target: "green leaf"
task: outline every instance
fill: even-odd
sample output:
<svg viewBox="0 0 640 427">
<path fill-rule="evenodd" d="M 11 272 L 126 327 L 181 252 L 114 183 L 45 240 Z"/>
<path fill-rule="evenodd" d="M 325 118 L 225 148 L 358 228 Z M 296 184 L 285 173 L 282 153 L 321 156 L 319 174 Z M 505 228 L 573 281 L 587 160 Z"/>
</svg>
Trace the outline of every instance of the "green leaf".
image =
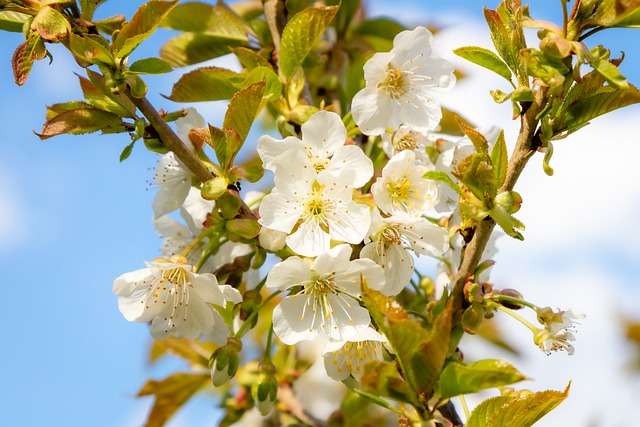
<svg viewBox="0 0 640 427">
<path fill-rule="evenodd" d="M 587 21 L 587 25 L 592 26 L 615 27 L 636 27 L 640 26 L 640 1 L 636 0 L 627 0 L 623 1 L 609 0 L 603 0 L 598 2 L 597 8 L 591 19 Z"/>
<path fill-rule="evenodd" d="M 131 143 L 124 148 L 119 158 L 119 161 L 122 162 L 127 159 L 130 155 L 134 146 L 136 141 L 132 141 Z"/>
<path fill-rule="evenodd" d="M 89 22 L 93 20 L 94 13 L 97 7 L 102 3 L 107 0 L 78 0 L 81 8 L 81 17 Z"/>
<path fill-rule="evenodd" d="M 337 6 L 330 7 L 308 8 L 297 14 L 288 22 L 283 31 L 280 48 L 280 64 L 282 75 L 288 79 L 293 76 L 334 17 L 338 10 Z"/>
<path fill-rule="evenodd" d="M 263 97 L 269 97 L 273 100 L 280 98 L 283 92 L 282 84 L 278 76 L 271 67 L 258 66 L 249 72 L 243 84 L 243 85 L 247 86 L 251 84 L 266 80 L 266 84 Z"/>
<path fill-rule="evenodd" d="M 357 34 L 378 37 L 391 41 L 395 38 L 395 36 L 406 29 L 405 27 L 396 21 L 386 18 L 377 18 L 373 19 L 370 19 L 363 22 L 354 29 Z"/>
<path fill-rule="evenodd" d="M 210 381 L 210 375 L 208 372 L 203 374 L 179 373 L 174 374 L 160 381 L 150 380 L 144 385 L 138 393 L 138 396 L 146 396 L 151 395 L 155 396 L 154 404 L 148 416 L 145 427 L 161 427 L 197 392 Z"/>
<path fill-rule="evenodd" d="M 381 396 L 393 399 L 394 400 L 407 403 L 412 403 L 410 397 L 412 394 L 403 378 L 399 375 L 397 360 L 389 363 L 379 361 L 372 361 L 365 364 L 365 370 L 361 380 L 363 386 Z"/>
<path fill-rule="evenodd" d="M 485 425 L 468 423 L 466 427 L 501 427 L 505 426 L 514 427 L 530 427 L 565 400 L 568 395 L 570 384 L 564 392 L 549 390 L 541 392 L 537 392 L 523 397 L 513 398 L 505 402 L 496 401 L 494 404 L 495 411 Z M 472 421 L 473 413 L 469 420 Z"/>
<path fill-rule="evenodd" d="M 213 5 L 197 2 L 189 2 L 177 6 L 171 10 L 161 23 L 160 26 L 184 32 L 201 33 L 206 33 L 210 35 L 216 35 L 226 39 L 247 42 L 246 28 L 243 22 L 230 10 L 222 4 Z"/>
<path fill-rule="evenodd" d="M 589 63 L 599 74 L 603 76 L 610 85 L 616 88 L 623 89 L 629 89 L 629 83 L 619 70 L 617 66 L 611 63 L 608 59 L 608 51 L 606 56 L 602 58 L 595 56 L 590 59 Z M 594 50 L 598 48 L 597 46 Z"/>
<path fill-rule="evenodd" d="M 78 76 L 80 84 L 84 96 L 87 101 L 96 108 L 110 112 L 123 117 L 133 118 L 135 115 L 135 106 L 126 98 L 123 99 L 119 96 L 113 95 L 109 89 L 105 87 L 101 76 L 93 71 L 87 70 L 90 80 L 81 76 Z"/>
<path fill-rule="evenodd" d="M 468 125 L 463 121 L 457 118 L 459 127 L 470 140 L 473 144 L 477 153 L 480 154 L 487 155 L 489 146 L 486 137 L 481 133 Z"/>
<path fill-rule="evenodd" d="M 512 73 L 507 65 L 503 60 L 490 50 L 481 47 L 471 46 L 457 48 L 453 52 L 457 55 L 469 61 L 492 71 L 509 81 L 511 81 Z"/>
<path fill-rule="evenodd" d="M 458 163 L 456 170 L 455 175 L 475 196 L 479 201 L 485 201 L 485 193 L 494 198 L 497 191 L 494 172 L 487 156 L 475 153 L 468 156 Z"/>
<path fill-rule="evenodd" d="M 495 179 L 497 189 L 498 188 L 502 187 L 507 175 L 508 159 L 508 154 L 503 130 L 502 129 L 491 152 L 491 163 L 493 168 Z"/>
<path fill-rule="evenodd" d="M 194 64 L 225 55 L 231 52 L 231 48 L 242 46 L 246 43 L 241 40 L 227 38 L 216 35 L 211 35 L 204 33 L 183 33 L 166 42 L 161 48 L 160 53 L 161 58 L 166 61 L 172 66 L 176 67 L 180 67 Z"/>
<path fill-rule="evenodd" d="M 174 84 L 171 94 L 167 98 L 173 101 L 180 102 L 192 102 L 209 101 L 231 99 L 238 90 L 234 83 L 242 80 L 241 75 L 233 71 L 222 68 L 214 67 L 206 67 L 197 69 L 185 74 Z"/>
<path fill-rule="evenodd" d="M 102 131 L 106 133 L 117 132 L 124 132 L 125 130 L 118 115 L 105 111 L 92 108 L 82 108 L 73 110 L 62 112 L 44 124 L 41 134 L 37 134 L 42 140 L 61 134 L 81 134 L 92 133 L 98 131 Z"/>
<path fill-rule="evenodd" d="M 229 183 L 226 178 L 222 177 L 215 177 L 202 184 L 201 193 L 202 197 L 206 200 L 215 200 L 219 199 L 222 195 L 226 193 Z"/>
<path fill-rule="evenodd" d="M 590 120 L 620 108 L 640 102 L 640 92 L 635 86 L 630 85 L 629 89 L 617 89 L 606 86 L 599 89 L 587 96 L 580 98 L 570 105 L 563 105 L 560 112 L 556 114 L 557 118 L 553 123 L 554 136 L 559 134 L 564 131 L 572 131 L 587 124 Z"/>
<path fill-rule="evenodd" d="M 67 37 L 67 35 L 71 30 L 71 26 L 63 14 L 57 10 L 49 6 L 44 6 L 35 17 L 31 25 L 31 28 L 37 31 L 43 39 L 52 42 L 57 42 Z"/>
<path fill-rule="evenodd" d="M 442 398 L 449 398 L 460 395 L 473 393 L 490 388 L 505 386 L 528 379 L 527 377 L 522 374 L 511 364 L 503 360 L 483 360 L 467 365 L 457 362 L 451 362 L 447 364 L 442 372 L 438 385 L 438 390 Z"/>
<path fill-rule="evenodd" d="M 0 11 L 0 30 L 12 32 L 22 32 L 24 24 L 30 17 L 30 15 L 18 12 L 12 11 Z"/>
<path fill-rule="evenodd" d="M 426 173 L 424 177 L 431 180 L 443 182 L 459 194 L 460 192 L 460 188 L 457 183 L 454 182 L 448 174 L 442 171 L 430 171 Z"/>
<path fill-rule="evenodd" d="M 228 146 L 226 133 L 220 129 L 216 127 L 209 125 L 209 127 L 211 138 L 211 145 L 214 150 L 217 158 L 220 165 L 227 165 L 229 156 L 228 155 L 227 146 Z"/>
<path fill-rule="evenodd" d="M 113 50 L 116 57 L 121 58 L 128 56 L 134 49 L 154 32 L 160 23 L 176 4 L 178 0 L 165 1 L 157 0 L 151 0 L 139 8 L 130 21 L 123 25 L 116 37 L 113 44 Z"/>
<path fill-rule="evenodd" d="M 498 396 L 487 399 L 478 404 L 471 414 L 464 427 L 488 427 L 488 423 L 491 418 L 498 410 L 511 401 L 515 399 L 515 397 L 507 396 Z"/>
<path fill-rule="evenodd" d="M 260 229 L 260 225 L 257 221 L 250 219 L 234 219 L 226 222 L 226 228 L 228 231 L 236 234 L 247 239 L 254 239 L 259 233 Z"/>
<path fill-rule="evenodd" d="M 108 41 L 100 36 L 87 34 L 80 36 L 70 32 L 69 37 L 69 48 L 74 55 L 82 60 L 92 64 L 102 63 L 110 65 L 115 65 L 115 61 L 109 49 Z"/>
<path fill-rule="evenodd" d="M 506 234 L 519 240 L 525 240 L 519 230 L 524 230 L 525 228 L 524 224 L 518 220 L 509 213 L 500 205 L 494 205 L 489 211 L 490 215 L 503 230 Z"/>
<path fill-rule="evenodd" d="M 63 112 L 83 108 L 92 108 L 92 105 L 86 102 L 82 101 L 69 101 L 71 102 L 60 103 L 47 106 L 47 111 L 45 116 L 47 121 L 51 119 Z"/>
<path fill-rule="evenodd" d="M 263 80 L 252 84 L 234 94 L 229 103 L 223 123 L 223 130 L 227 135 L 227 141 L 229 145 L 227 153 L 227 169 L 232 166 L 234 158 L 245 140 L 259 111 L 267 82 Z M 238 138 L 235 144 L 230 140 L 228 130 L 230 129 L 237 133 Z"/>
<path fill-rule="evenodd" d="M 147 58 L 136 61 L 130 66 L 128 71 L 132 73 L 139 74 L 162 74 L 167 73 L 173 71 L 172 67 L 166 62 L 159 58 L 151 57 L 152 58 Z"/>
<path fill-rule="evenodd" d="M 417 396 L 423 394 L 429 397 L 432 393 L 448 353 L 448 345 L 451 328 L 451 315 L 449 310 L 444 310 L 434 321 L 429 331 L 410 318 L 404 309 L 394 300 L 380 293 L 369 288 L 363 282 L 362 287 L 362 295 L 363 301 L 382 333 L 386 336 L 396 355 L 398 362 L 411 391 L 418 394 L 408 397 L 413 403 L 421 401 Z"/>
<path fill-rule="evenodd" d="M 120 30 L 125 23 L 127 19 L 122 15 L 117 15 L 112 17 L 102 20 L 95 21 L 93 22 L 99 32 L 112 36 L 115 31 Z"/>
<path fill-rule="evenodd" d="M 269 63 L 268 59 L 264 57 L 257 52 L 251 49 L 244 47 L 238 47 L 230 49 L 233 54 L 237 57 L 241 64 L 245 69 L 253 69 L 257 67 L 265 67 L 273 69 L 272 65 Z"/>
<path fill-rule="evenodd" d="M 27 40 L 17 47 L 13 54 L 11 62 L 15 82 L 19 87 L 25 84 L 32 68 L 34 61 L 43 59 L 47 52 L 42 38 L 37 33 L 31 32 Z"/>
</svg>

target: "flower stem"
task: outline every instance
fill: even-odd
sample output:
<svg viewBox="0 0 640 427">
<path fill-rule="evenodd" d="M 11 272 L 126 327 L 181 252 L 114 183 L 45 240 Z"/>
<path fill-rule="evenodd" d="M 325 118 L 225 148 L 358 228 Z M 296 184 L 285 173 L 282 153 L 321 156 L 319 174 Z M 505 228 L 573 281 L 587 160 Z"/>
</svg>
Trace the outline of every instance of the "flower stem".
<svg viewBox="0 0 640 427">
<path fill-rule="evenodd" d="M 466 419 L 468 423 L 468 421 L 471 415 L 465 398 L 464 395 L 460 395 L 459 398 L 462 408 Z"/>
<path fill-rule="evenodd" d="M 272 321 L 269 327 L 269 331 L 268 333 L 267 340 L 265 348 L 264 360 L 268 362 L 271 361 L 271 350 L 272 346 L 273 328 L 273 321 Z"/>
<path fill-rule="evenodd" d="M 535 335 L 540 329 L 521 316 L 517 314 L 512 310 L 500 304 L 494 303 L 493 302 L 492 306 L 497 309 L 509 315 L 520 322 L 532 331 Z"/>
<path fill-rule="evenodd" d="M 527 301 L 517 298 L 505 295 L 495 294 L 490 294 L 487 299 L 494 301 L 502 301 L 519 305 L 523 305 L 528 307 L 536 311 L 540 308 Z"/>
</svg>

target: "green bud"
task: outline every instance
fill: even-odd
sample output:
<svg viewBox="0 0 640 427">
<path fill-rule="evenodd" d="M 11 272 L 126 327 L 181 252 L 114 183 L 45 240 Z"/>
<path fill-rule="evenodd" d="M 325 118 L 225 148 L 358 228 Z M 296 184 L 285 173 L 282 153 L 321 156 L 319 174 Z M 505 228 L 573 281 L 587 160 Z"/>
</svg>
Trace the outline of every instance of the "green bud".
<svg viewBox="0 0 640 427">
<path fill-rule="evenodd" d="M 276 368 L 272 362 L 264 360 L 260 363 L 257 381 L 251 386 L 251 393 L 257 407 L 260 412 L 263 416 L 267 415 L 271 410 L 276 402 L 278 387 L 278 380 L 275 378 Z"/>
<path fill-rule="evenodd" d="M 262 300 L 262 297 L 259 291 L 253 290 L 247 290 L 243 295 L 243 300 L 240 306 L 240 310 L 239 315 L 240 319 L 244 321 L 258 308 Z"/>
<path fill-rule="evenodd" d="M 506 191 L 508 192 L 503 192 L 497 195 L 494 201 L 510 214 L 516 213 L 520 209 L 522 202 L 522 197 L 517 192 L 513 191 Z"/>
<path fill-rule="evenodd" d="M 238 354 L 242 348 L 242 342 L 237 338 L 232 336 L 227 339 L 227 344 L 224 346 L 217 349 L 212 355 L 210 359 L 211 377 L 213 385 L 217 387 L 223 385 L 235 376 L 239 366 L 239 358 Z"/>
</svg>

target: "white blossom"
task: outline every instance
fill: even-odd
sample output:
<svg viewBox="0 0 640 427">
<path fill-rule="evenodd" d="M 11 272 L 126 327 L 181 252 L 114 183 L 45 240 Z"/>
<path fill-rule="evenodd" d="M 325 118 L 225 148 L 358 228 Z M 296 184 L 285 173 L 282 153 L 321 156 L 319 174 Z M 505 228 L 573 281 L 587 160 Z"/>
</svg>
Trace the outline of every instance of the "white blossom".
<svg viewBox="0 0 640 427">
<path fill-rule="evenodd" d="M 404 150 L 409 150 L 413 151 L 417 162 L 426 165 L 430 165 L 431 161 L 427 153 L 427 149 L 434 146 L 435 142 L 438 138 L 432 133 L 427 134 L 413 131 L 403 123 L 393 134 L 386 132 L 382 134 L 382 147 L 384 152 L 390 158 Z"/>
<path fill-rule="evenodd" d="M 372 328 L 369 327 L 341 341 L 335 340 L 329 340 L 325 345 L 322 353 L 327 374 L 336 381 L 342 381 L 349 377 L 350 373 L 359 382 L 364 372 L 364 367 L 367 362 L 378 360 L 379 361 L 383 360 L 383 353 L 382 344 L 386 342 L 386 338 Z"/>
<path fill-rule="evenodd" d="M 238 304 L 241 300 L 240 292 L 227 285 L 219 285 L 214 274 L 197 274 L 192 272 L 192 268 L 183 256 L 175 256 L 170 259 L 157 259 L 153 262 L 148 263 L 146 268 L 123 274 L 114 281 L 113 291 L 118 297 L 119 309 L 127 320 L 139 322 L 151 322 L 150 333 L 155 338 L 165 338 L 169 336 L 184 337 L 193 339 L 206 335 L 222 344 L 229 333 L 229 329 L 213 305 L 224 306 L 228 300 Z"/>
<path fill-rule="evenodd" d="M 348 175 L 352 180 L 351 185 L 359 187 L 367 183 L 373 174 L 373 163 L 364 153 L 361 148 L 355 145 L 345 145 L 347 131 L 339 115 L 328 111 L 319 111 L 310 117 L 302 126 L 302 140 L 295 137 L 288 137 L 282 140 L 276 140 L 269 135 L 262 136 L 259 140 L 257 149 L 266 169 L 275 170 L 275 159 L 292 149 L 298 150 L 304 154 L 302 158 L 304 163 L 318 172 L 325 171 L 335 176 L 343 175 L 345 171 L 349 171 Z"/>
<path fill-rule="evenodd" d="M 371 219 L 368 207 L 352 200 L 352 187 L 348 172 L 337 177 L 323 172 L 319 172 L 305 164 L 304 154 L 296 150 L 290 150 L 273 161 L 277 168 L 282 168 L 282 172 L 275 173 L 275 189 L 264 198 L 260 206 L 260 225 L 289 234 L 285 239 L 288 246 L 295 252 L 304 256 L 316 256 L 327 251 L 332 240 L 356 244 L 361 242 L 369 228 Z"/>
<path fill-rule="evenodd" d="M 369 234 L 371 241 L 365 245 L 361 252 L 360 257 L 372 259 L 384 269 L 385 275 L 385 287 L 380 291 L 387 295 L 397 295 L 409 283 L 414 271 L 414 261 L 409 249 L 418 255 L 441 256 L 449 247 L 449 234 L 447 230 L 432 223 L 424 217 L 412 217 L 405 214 L 397 214 L 383 219 L 375 209 L 372 216 L 372 224 Z"/>
<path fill-rule="evenodd" d="M 400 32 L 395 38 L 391 52 L 377 53 L 364 65 L 366 86 L 354 96 L 352 103 L 353 118 L 363 133 L 369 135 L 381 135 L 387 128 L 398 129 L 403 123 L 412 130 L 425 133 L 434 130 L 438 125 L 442 116 L 441 107 L 435 100 L 455 84 L 454 68 L 448 61 L 432 55 L 433 37 L 425 27 L 418 27 L 413 30 Z"/>
<path fill-rule="evenodd" d="M 177 157 L 173 152 L 169 152 L 159 160 L 155 175 L 155 181 L 158 186 L 159 190 L 154 199 L 153 204 L 153 208 L 156 219 L 181 207 L 187 196 L 191 187 L 194 175 Z M 186 116 L 176 120 L 177 133 L 180 138 L 192 151 L 193 147 L 188 138 L 188 135 L 192 128 L 207 127 L 206 122 L 202 116 L 198 114 L 196 110 L 188 107 Z"/>
<path fill-rule="evenodd" d="M 384 274 L 381 268 L 371 260 L 365 259 L 349 260 L 352 250 L 350 245 L 339 245 L 318 256 L 312 263 L 296 256 L 292 256 L 274 266 L 267 278 L 265 286 L 284 291 L 299 285 L 302 289 L 296 294 L 285 297 L 273 310 L 273 326 L 275 334 L 286 344 L 293 344 L 305 340 L 314 340 L 319 334 L 342 341 L 350 333 L 368 326 L 370 322 L 369 312 L 359 304 L 361 276 L 372 289 L 380 290 L 384 285 Z"/>
<path fill-rule="evenodd" d="M 426 213 L 429 209 L 433 208 L 438 197 L 438 190 L 435 182 L 423 177 L 428 170 L 425 166 L 416 164 L 414 151 L 404 150 L 393 156 L 382 170 L 382 176 L 377 178 L 371 189 L 375 202 L 382 212 L 391 215 L 398 213 L 404 213 L 416 216 Z"/>
</svg>

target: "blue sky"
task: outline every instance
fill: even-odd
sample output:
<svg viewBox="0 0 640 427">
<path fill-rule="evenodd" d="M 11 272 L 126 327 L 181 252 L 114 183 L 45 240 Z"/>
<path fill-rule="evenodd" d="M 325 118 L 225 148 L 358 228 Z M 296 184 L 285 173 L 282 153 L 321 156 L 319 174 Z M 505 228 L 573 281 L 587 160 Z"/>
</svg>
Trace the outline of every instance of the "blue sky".
<svg viewBox="0 0 640 427">
<path fill-rule="evenodd" d="M 152 369 L 144 363 L 150 338 L 145 326 L 124 321 L 111 290 L 114 277 L 137 268 L 159 253 L 159 240 L 151 224 L 151 202 L 156 190 L 150 185 L 157 156 L 137 146 L 128 160 L 120 164 L 117 157 L 128 142 L 126 136 L 60 136 L 41 142 L 31 131 L 41 130 L 46 105 L 81 98 L 73 72 L 82 72 L 62 49 L 53 49 L 54 63 L 38 62 L 25 88 L 14 86 L 10 65 L 12 50 L 23 41 L 20 34 L 0 34 L 0 115 L 4 123 L 0 144 L 4 161 L 0 174 L 0 257 L 3 270 L 3 293 L 6 304 L 5 337 L 0 358 L 0 426 L 136 426 L 143 420 L 149 403 L 132 398 L 147 377 L 161 378 L 177 366 L 166 362 Z M 546 357 L 533 347 L 523 328 L 513 330 L 513 338 L 529 349 L 518 366 L 537 381 L 523 385 L 533 389 L 541 387 L 563 388 L 574 377 L 573 397 L 540 426 L 556 426 L 580 408 L 600 407 L 584 414 L 596 417 L 596 426 L 625 426 L 624 421 L 640 415 L 630 396 L 640 395 L 639 379 L 624 372 L 626 345 L 618 338 L 617 319 L 623 313 L 635 314 L 640 295 L 635 283 L 640 271 L 638 233 L 634 226 L 640 203 L 636 165 L 638 136 L 624 130 L 640 117 L 638 107 L 598 120 L 590 130 L 556 145 L 556 177 L 546 178 L 535 158 L 520 187 L 526 202 L 518 216 L 528 225 L 524 244 L 502 239 L 493 278 L 505 287 L 516 287 L 541 304 L 585 310 L 588 316 L 578 335 L 577 354 L 572 359 L 562 354 Z M 389 1 L 369 1 L 372 13 L 387 14 L 409 24 L 445 22 L 439 52 L 463 42 L 491 46 L 482 19 L 481 2 Z M 488 90 L 502 84 L 481 70 L 452 93 L 450 104 L 483 124 L 500 124 L 513 136 L 514 129 L 503 106 L 489 105 Z M 632 82 L 640 81 L 636 32 L 617 30 L 590 43 L 611 43 L 628 54 L 623 70 Z M 201 399 L 177 417 L 173 424 L 215 425 L 211 418 L 216 401 Z M 158 96 L 168 93 L 178 74 L 148 79 L 152 102 L 165 109 L 180 107 Z M 559 2 L 538 1 L 531 10 L 534 16 L 549 19 L 560 16 Z M 141 2 L 110 2 L 100 8 L 101 14 L 122 13 L 129 17 Z M 223 107 L 198 105 L 211 123 L 221 122 Z M 144 43 L 144 56 L 155 55 L 166 33 Z M 626 396 L 598 406 L 614 387 L 624 390 Z M 594 391 L 586 381 L 595 380 L 603 386 Z M 471 353 L 481 350 L 470 341 Z M 495 8 L 497 0 L 486 4 Z"/>
</svg>

